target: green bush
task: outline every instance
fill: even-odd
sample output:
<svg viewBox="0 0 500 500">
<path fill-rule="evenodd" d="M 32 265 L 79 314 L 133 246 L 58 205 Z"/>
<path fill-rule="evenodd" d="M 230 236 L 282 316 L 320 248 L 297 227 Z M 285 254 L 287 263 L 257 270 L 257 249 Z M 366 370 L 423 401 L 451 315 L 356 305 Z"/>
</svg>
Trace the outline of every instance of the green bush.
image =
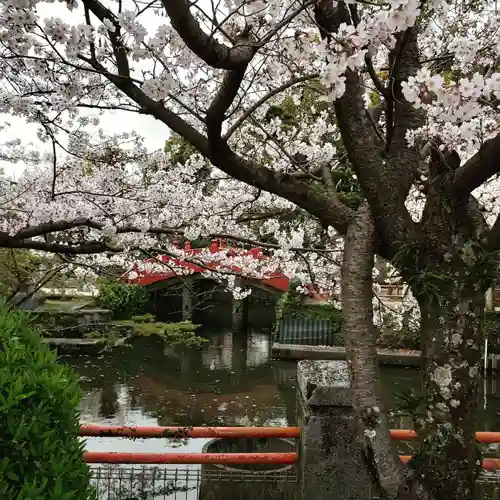
<svg viewBox="0 0 500 500">
<path fill-rule="evenodd" d="M 274 326 L 274 336 L 278 333 L 280 321 L 285 318 L 303 319 L 329 319 L 332 323 L 332 329 L 335 334 L 341 332 L 342 326 L 342 315 L 341 310 L 329 303 L 309 304 L 303 302 L 304 296 L 296 290 L 297 283 L 291 282 L 287 291 L 279 299 L 276 305 L 276 322 Z"/>
<path fill-rule="evenodd" d="M 102 282 L 99 289 L 99 295 L 97 299 L 97 304 L 101 307 L 112 311 L 113 319 L 127 319 L 131 317 L 145 314 L 150 298 L 150 291 L 138 285 L 131 285 L 118 282 Z"/>
<path fill-rule="evenodd" d="M 83 459 L 83 444 L 78 437 L 79 423 L 77 407 L 80 397 L 76 375 L 67 367 L 57 364 L 55 355 L 40 341 L 40 337 L 31 329 L 28 316 L 21 311 L 9 310 L 4 303 L 0 304 L 0 498 L 14 500 L 92 500 L 96 498 L 94 490 L 90 484 L 90 471 Z"/>
<path fill-rule="evenodd" d="M 409 312 L 403 315 L 403 322 L 396 321 L 395 317 L 391 314 L 384 314 L 382 321 L 382 325 L 377 328 L 377 346 L 381 348 L 392 349 L 399 349 L 420 350 L 420 332 L 418 328 L 411 326 L 408 320 L 409 316 Z"/>
<path fill-rule="evenodd" d="M 484 316 L 484 320 L 483 325 L 485 335 L 488 339 L 488 349 L 489 353 L 500 354 L 500 311 L 486 311 Z"/>
</svg>

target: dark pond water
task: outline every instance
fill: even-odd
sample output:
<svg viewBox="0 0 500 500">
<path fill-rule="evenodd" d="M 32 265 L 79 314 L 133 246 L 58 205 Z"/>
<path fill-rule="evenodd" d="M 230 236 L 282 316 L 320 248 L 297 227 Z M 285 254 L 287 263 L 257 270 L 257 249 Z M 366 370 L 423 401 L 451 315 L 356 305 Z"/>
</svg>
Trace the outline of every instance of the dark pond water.
<svg viewBox="0 0 500 500">
<path fill-rule="evenodd" d="M 82 356 L 62 359 L 79 373 L 84 396 L 80 406 L 82 422 L 111 425 L 134 425 L 195 426 L 211 425 L 232 426 L 283 426 L 295 424 L 295 380 L 296 366 L 294 362 L 282 362 L 269 359 L 269 335 L 260 333 L 238 334 L 226 333 L 203 333 L 210 341 L 201 349 L 172 348 L 155 339 L 139 339 L 129 348 L 117 349 L 99 357 Z M 88 438 L 87 449 L 94 451 L 123 451 L 146 452 L 184 451 L 199 452 L 208 440 L 196 439 L 180 445 L 168 439 L 136 440 L 105 438 Z M 419 388 L 419 374 L 417 370 L 400 368 L 383 368 L 382 373 L 382 385 L 386 404 L 390 405 L 399 389 Z M 485 406 L 480 416 L 480 429 L 500 431 L 500 386 L 493 377 L 485 384 L 487 391 Z M 411 428 L 410 419 L 400 418 L 393 422 L 394 427 Z"/>
</svg>

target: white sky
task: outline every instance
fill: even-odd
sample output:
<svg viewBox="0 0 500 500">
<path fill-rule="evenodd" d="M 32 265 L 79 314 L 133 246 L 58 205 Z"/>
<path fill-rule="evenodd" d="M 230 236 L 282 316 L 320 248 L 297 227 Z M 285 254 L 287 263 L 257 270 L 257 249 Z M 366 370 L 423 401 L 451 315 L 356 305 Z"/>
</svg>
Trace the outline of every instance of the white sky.
<svg viewBox="0 0 500 500">
<path fill-rule="evenodd" d="M 136 113 L 121 111 L 108 111 L 100 119 L 101 128 L 107 133 L 119 133 L 135 131 L 144 138 L 144 143 L 148 150 L 152 151 L 160 149 L 163 149 L 164 143 L 170 134 L 168 127 L 161 122 L 149 116 L 143 115 Z M 0 144 L 17 138 L 21 139 L 22 144 L 32 143 L 39 146 L 44 150 L 51 151 L 51 144 L 43 144 L 38 141 L 36 134 L 37 128 L 37 124 L 27 124 L 25 120 L 18 117 L 3 114 L 2 118 L 13 125 L 5 130 L 0 132 Z M 0 161 L 0 165 L 9 177 L 17 178 L 21 174 L 24 169 L 23 163 L 13 163 Z"/>
</svg>

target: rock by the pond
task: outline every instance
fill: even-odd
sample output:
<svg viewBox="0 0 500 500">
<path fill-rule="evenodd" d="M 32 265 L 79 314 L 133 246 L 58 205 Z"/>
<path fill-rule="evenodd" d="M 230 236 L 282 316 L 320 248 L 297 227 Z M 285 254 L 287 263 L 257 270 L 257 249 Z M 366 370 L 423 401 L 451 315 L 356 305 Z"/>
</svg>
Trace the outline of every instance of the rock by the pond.
<svg viewBox="0 0 500 500">
<path fill-rule="evenodd" d="M 86 355 L 99 354 L 106 346 L 106 341 L 102 339 L 92 339 L 60 338 L 46 338 L 42 340 L 52 348 L 55 348 L 59 354 L 88 354 Z"/>
</svg>

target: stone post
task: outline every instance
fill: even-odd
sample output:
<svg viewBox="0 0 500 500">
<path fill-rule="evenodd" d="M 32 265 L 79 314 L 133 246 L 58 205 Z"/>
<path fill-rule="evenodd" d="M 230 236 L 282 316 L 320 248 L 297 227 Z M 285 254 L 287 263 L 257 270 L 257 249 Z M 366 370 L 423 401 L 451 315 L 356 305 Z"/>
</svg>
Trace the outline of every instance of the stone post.
<svg viewBox="0 0 500 500">
<path fill-rule="evenodd" d="M 370 498 L 371 480 L 364 465 L 361 445 L 356 434 L 356 423 L 351 400 L 347 361 L 327 361 L 305 360 L 298 363 L 298 423 L 302 430 L 299 458 L 299 491 L 298 500 L 330 500 L 334 498 L 340 500 L 365 500 Z"/>
<path fill-rule="evenodd" d="M 182 317 L 183 321 L 191 321 L 193 313 L 193 291 L 192 289 L 193 285 L 193 281 L 183 283 L 182 288 Z"/>
</svg>

